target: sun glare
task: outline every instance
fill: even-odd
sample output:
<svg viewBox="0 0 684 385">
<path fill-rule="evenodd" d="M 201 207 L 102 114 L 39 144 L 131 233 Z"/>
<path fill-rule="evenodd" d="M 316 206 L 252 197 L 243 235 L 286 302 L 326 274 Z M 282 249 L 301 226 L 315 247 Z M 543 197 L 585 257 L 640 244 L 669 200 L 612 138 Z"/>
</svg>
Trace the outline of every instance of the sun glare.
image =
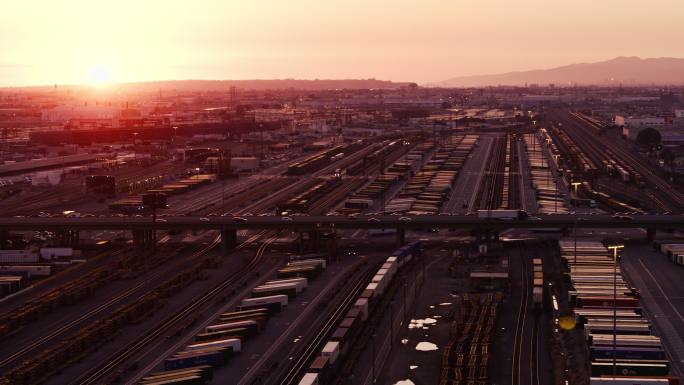
<svg viewBox="0 0 684 385">
<path fill-rule="evenodd" d="M 92 84 L 99 85 L 109 84 L 112 80 L 112 76 L 111 69 L 107 66 L 102 65 L 98 65 L 92 67 L 90 71 L 90 80 Z"/>
</svg>

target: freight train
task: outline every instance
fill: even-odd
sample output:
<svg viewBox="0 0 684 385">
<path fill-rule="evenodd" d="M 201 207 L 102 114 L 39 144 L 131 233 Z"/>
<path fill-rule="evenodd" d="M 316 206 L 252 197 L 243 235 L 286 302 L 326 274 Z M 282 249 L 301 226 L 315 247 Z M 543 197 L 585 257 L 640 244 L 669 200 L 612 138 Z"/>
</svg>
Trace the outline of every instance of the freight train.
<svg viewBox="0 0 684 385">
<path fill-rule="evenodd" d="M 341 361 L 349 354 L 356 339 L 359 335 L 364 323 L 379 304 L 397 273 L 415 257 L 420 256 L 420 242 L 412 242 L 397 250 L 388 257 L 359 297 L 340 323 L 318 355 L 311 364 L 308 370 L 300 380 L 299 385 L 323 385 L 330 381 L 341 366 Z"/>
</svg>

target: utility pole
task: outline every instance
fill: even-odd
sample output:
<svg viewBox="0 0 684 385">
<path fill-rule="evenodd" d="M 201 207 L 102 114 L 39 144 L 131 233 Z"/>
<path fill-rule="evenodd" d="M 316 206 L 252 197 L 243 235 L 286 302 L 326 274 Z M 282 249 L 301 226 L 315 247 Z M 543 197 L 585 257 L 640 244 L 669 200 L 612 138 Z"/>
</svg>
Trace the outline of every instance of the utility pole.
<svg viewBox="0 0 684 385">
<path fill-rule="evenodd" d="M 613 275 L 613 337 L 613 376 L 617 376 L 617 368 L 616 364 L 617 360 L 616 354 L 617 348 L 616 350 L 617 331 L 616 333 L 617 323 L 617 268 L 618 250 L 624 248 L 624 245 L 614 245 L 606 247 L 613 251 L 613 256 L 614 260 L 613 267 L 614 268 Z"/>
</svg>

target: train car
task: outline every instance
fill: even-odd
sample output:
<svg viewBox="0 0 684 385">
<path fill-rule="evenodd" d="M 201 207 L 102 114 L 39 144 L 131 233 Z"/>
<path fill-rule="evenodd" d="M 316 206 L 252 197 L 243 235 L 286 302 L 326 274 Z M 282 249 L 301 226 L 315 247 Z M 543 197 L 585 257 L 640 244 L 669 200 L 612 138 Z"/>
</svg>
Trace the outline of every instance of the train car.
<svg viewBox="0 0 684 385">
<path fill-rule="evenodd" d="M 257 298 L 247 298 L 242 300 L 240 305 L 237 310 L 239 311 L 250 310 L 261 308 L 267 308 L 271 314 L 281 311 L 281 309 L 288 305 L 288 299 L 287 295 L 274 295 L 272 296 L 263 297 Z"/>
<path fill-rule="evenodd" d="M 286 283 L 263 285 L 258 286 L 253 288 L 251 292 L 253 297 L 263 297 L 282 294 L 287 295 L 289 299 L 296 297 L 303 289 L 302 284 L 298 282 L 289 282 L 291 283 Z"/>
<path fill-rule="evenodd" d="M 613 309 L 598 308 L 590 309 L 592 308 L 587 309 L 576 308 L 574 311 L 576 318 L 578 322 L 583 323 L 589 318 L 612 318 L 614 313 Z M 640 309 L 616 309 L 615 312 L 618 318 L 627 319 L 642 319 L 642 315 Z"/>
<path fill-rule="evenodd" d="M 213 380 L 213 367 L 209 365 L 202 365 L 181 369 L 171 370 L 151 373 L 142 378 L 141 383 L 144 384 L 148 384 L 155 383 L 166 378 L 172 377 L 180 375 L 182 376 L 190 374 L 197 375 L 201 377 L 203 381 L 207 382 Z"/>
<path fill-rule="evenodd" d="M 287 262 L 287 266 L 295 267 L 302 266 L 308 266 L 310 265 L 319 266 L 323 269 L 326 269 L 327 265 L 327 263 L 325 259 L 321 258 L 312 258 L 308 259 L 302 259 L 294 261 Z"/>
<path fill-rule="evenodd" d="M 262 308 L 257 308 L 249 310 L 230 312 L 223 313 L 219 315 L 219 318 L 225 318 L 229 319 L 235 316 L 239 316 L 252 315 L 260 316 L 260 314 L 268 314 L 268 309 L 264 307 Z"/>
<path fill-rule="evenodd" d="M 321 351 L 321 355 L 328 357 L 330 365 L 335 365 L 336 361 L 339 356 L 340 352 L 340 345 L 338 341 L 328 341 Z"/>
<path fill-rule="evenodd" d="M 651 326 L 647 324 L 615 322 L 615 329 L 613 322 L 587 322 L 584 326 L 586 333 L 593 334 L 613 334 L 614 330 L 615 330 L 617 334 L 624 335 L 651 335 Z"/>
<path fill-rule="evenodd" d="M 199 343 L 202 342 L 206 342 L 224 339 L 240 339 L 244 341 L 250 335 L 250 331 L 246 328 L 236 328 L 234 329 L 229 329 L 221 330 L 213 332 L 206 332 L 200 333 L 195 336 L 195 341 Z"/>
<path fill-rule="evenodd" d="M 542 310 L 543 306 L 543 299 L 544 287 L 542 286 L 533 286 L 533 292 L 532 290 L 533 298 L 533 306 L 536 311 L 538 311 Z"/>
<path fill-rule="evenodd" d="M 259 328 L 262 330 L 265 326 L 268 319 L 268 313 L 266 310 L 265 312 L 259 313 L 247 314 L 227 316 L 221 315 L 217 318 L 217 322 L 222 323 L 244 321 L 248 320 L 257 322 L 259 324 Z"/>
<path fill-rule="evenodd" d="M 612 359 L 614 352 L 617 359 L 652 360 L 664 360 L 667 358 L 665 352 L 661 348 L 639 347 L 622 347 L 614 351 L 612 347 L 600 347 L 594 346 L 590 348 L 590 357 L 593 359 Z"/>
<path fill-rule="evenodd" d="M 282 268 L 277 270 L 277 278 L 289 278 L 304 277 L 308 279 L 313 279 L 317 277 L 322 271 L 321 265 L 309 264 L 298 266 L 290 266 Z"/>
<path fill-rule="evenodd" d="M 658 362 L 656 363 L 638 363 L 627 361 L 618 361 L 615 366 L 618 374 L 626 376 L 667 376 L 669 373 L 669 369 L 667 363 Z M 591 375 L 594 377 L 598 377 L 613 374 L 613 362 L 601 362 L 593 361 L 591 364 Z"/>
<path fill-rule="evenodd" d="M 198 374 L 192 373 L 185 374 L 181 374 L 159 378 L 151 380 L 146 381 L 142 381 L 138 384 L 143 385 L 203 385 L 207 382 Z"/>
<path fill-rule="evenodd" d="M 327 383 L 331 376 L 331 369 L 328 356 L 317 356 L 311 364 L 309 368 L 309 372 L 318 374 L 318 379 L 320 383 Z"/>
<path fill-rule="evenodd" d="M 51 266 L 47 265 L 4 265 L 0 267 L 0 274 L 11 275 L 21 275 L 23 276 L 25 272 L 28 279 L 35 277 L 43 277 L 51 275 Z"/>
<path fill-rule="evenodd" d="M 606 297 L 582 296 L 577 296 L 577 302 L 580 307 L 585 308 L 589 307 L 604 308 L 611 308 L 614 306 L 618 308 L 639 308 L 639 300 L 633 297 L 621 296 L 617 296 L 617 298 L 613 298 L 613 296 Z"/>
<path fill-rule="evenodd" d="M 180 356 L 173 356 L 164 360 L 164 368 L 167 370 L 180 369 L 203 365 L 210 365 L 214 367 L 221 366 L 226 362 L 225 353 L 218 351 L 212 351 L 206 352 L 200 351 L 193 354 L 189 354 Z"/>
<path fill-rule="evenodd" d="M 318 373 L 313 373 L 309 372 L 309 373 L 304 374 L 298 385 L 318 385 L 320 384 L 319 380 L 319 376 Z"/>
<path fill-rule="evenodd" d="M 305 289 L 308 287 L 308 281 L 305 277 L 300 277 L 298 278 L 280 279 L 268 280 L 264 282 L 264 285 L 270 285 L 287 283 L 291 283 L 295 282 L 299 283 L 302 288 Z"/>
<path fill-rule="evenodd" d="M 658 336 L 642 335 L 617 335 L 616 340 L 616 346 L 627 347 L 657 347 L 662 348 L 661 340 Z M 588 334 L 587 337 L 588 341 L 591 346 L 613 346 L 613 334 Z"/>
<path fill-rule="evenodd" d="M 242 340 L 238 338 L 228 339 L 218 340 L 206 342 L 187 345 L 185 348 L 186 351 L 205 350 L 211 348 L 229 348 L 234 353 L 240 352 L 242 347 Z"/>
<path fill-rule="evenodd" d="M 258 322 L 254 320 L 242 320 L 244 321 L 227 322 L 218 324 L 210 325 L 205 328 L 205 332 L 208 333 L 239 328 L 244 328 L 248 330 L 248 336 L 256 335 L 261 330 L 260 326 Z"/>
<path fill-rule="evenodd" d="M 590 377 L 590 385 L 678 385 L 680 381 L 672 382 L 670 378 L 660 377 L 635 377 L 631 376 L 621 377 L 607 377 Z"/>
</svg>

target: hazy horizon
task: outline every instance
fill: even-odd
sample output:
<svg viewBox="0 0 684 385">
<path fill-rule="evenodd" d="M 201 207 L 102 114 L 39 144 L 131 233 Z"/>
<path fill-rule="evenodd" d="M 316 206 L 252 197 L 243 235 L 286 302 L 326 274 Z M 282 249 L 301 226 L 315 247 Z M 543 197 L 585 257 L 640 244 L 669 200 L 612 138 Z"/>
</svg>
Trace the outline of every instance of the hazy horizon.
<svg viewBox="0 0 684 385">
<path fill-rule="evenodd" d="M 610 0 L 598 3 L 585 0 L 554 6 L 538 0 L 523 0 L 514 7 L 504 0 L 450 2 L 429 0 L 418 6 L 405 2 L 376 1 L 372 3 L 295 0 L 286 3 L 201 1 L 193 3 L 176 1 L 99 3 L 82 0 L 48 3 L 33 1 L 7 3 L 0 17 L 0 86 L 26 86 L 58 84 L 90 84 L 98 82 L 130 82 L 180 80 L 327 79 L 374 79 L 426 83 L 436 82 L 459 76 L 491 74 L 549 68 L 577 63 L 604 61 L 620 56 L 659 57 L 684 57 L 684 48 L 679 41 L 684 29 L 679 17 L 684 11 L 684 3 L 670 0 L 655 0 L 650 3 L 648 15 L 643 12 L 643 4 L 632 4 Z"/>
</svg>

